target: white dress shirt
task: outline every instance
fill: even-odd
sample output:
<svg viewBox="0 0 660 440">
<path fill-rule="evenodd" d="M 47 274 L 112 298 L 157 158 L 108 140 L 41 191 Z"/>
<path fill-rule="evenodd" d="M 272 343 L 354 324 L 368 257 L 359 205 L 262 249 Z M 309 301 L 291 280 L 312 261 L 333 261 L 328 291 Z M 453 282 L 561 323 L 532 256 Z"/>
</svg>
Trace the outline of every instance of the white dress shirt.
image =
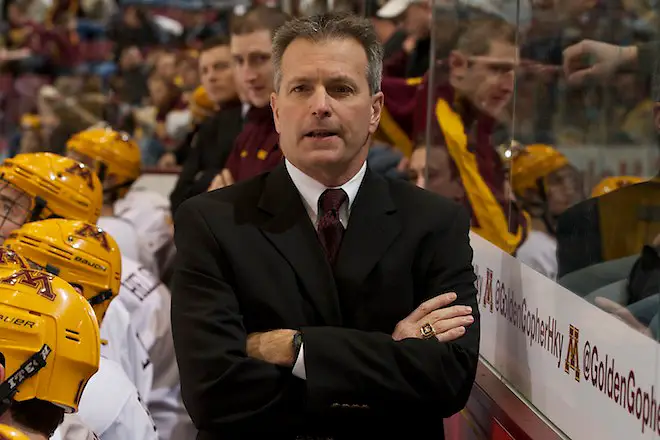
<svg viewBox="0 0 660 440">
<path fill-rule="evenodd" d="M 311 221 L 315 228 L 318 228 L 319 203 L 319 199 L 323 192 L 329 188 L 315 180 L 298 169 L 286 159 L 285 166 L 294 184 L 298 190 Z M 346 202 L 340 207 L 339 213 L 340 221 L 344 228 L 348 226 L 348 221 L 351 209 L 366 172 L 366 161 L 357 174 L 344 184 L 338 187 L 331 188 L 343 189 L 346 193 L 348 197 Z M 306 379 L 306 374 L 304 360 L 304 344 L 303 344 L 293 367 L 292 373 L 296 376 L 302 379 Z"/>
</svg>

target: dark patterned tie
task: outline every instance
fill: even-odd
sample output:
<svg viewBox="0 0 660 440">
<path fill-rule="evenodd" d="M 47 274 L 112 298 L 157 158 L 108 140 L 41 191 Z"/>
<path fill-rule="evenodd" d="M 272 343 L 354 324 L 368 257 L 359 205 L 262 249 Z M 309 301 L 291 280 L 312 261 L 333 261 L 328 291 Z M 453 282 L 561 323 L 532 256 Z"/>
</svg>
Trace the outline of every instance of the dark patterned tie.
<svg viewBox="0 0 660 440">
<path fill-rule="evenodd" d="M 343 189 L 326 189 L 319 198 L 320 215 L 318 221 L 318 229 L 319 237 L 324 249 L 329 262 L 333 267 L 335 262 L 344 232 L 344 228 L 340 221 L 339 210 L 348 197 L 346 193 Z"/>
</svg>

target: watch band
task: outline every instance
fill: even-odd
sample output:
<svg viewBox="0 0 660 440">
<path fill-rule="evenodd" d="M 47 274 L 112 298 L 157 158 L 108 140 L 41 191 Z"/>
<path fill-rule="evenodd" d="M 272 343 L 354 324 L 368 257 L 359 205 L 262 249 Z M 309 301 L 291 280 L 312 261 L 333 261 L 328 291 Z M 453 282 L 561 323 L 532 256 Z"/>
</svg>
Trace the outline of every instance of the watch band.
<svg viewBox="0 0 660 440">
<path fill-rule="evenodd" d="M 298 358 L 302 345 L 302 334 L 299 330 L 294 334 L 293 338 L 292 343 L 294 351 L 294 363 Z"/>
</svg>

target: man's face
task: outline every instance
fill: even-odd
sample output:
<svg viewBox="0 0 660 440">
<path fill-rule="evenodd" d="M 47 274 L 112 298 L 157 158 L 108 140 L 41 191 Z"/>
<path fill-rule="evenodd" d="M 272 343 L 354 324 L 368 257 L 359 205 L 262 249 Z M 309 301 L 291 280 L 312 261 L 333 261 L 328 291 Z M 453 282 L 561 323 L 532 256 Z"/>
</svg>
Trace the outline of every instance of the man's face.
<svg viewBox="0 0 660 440">
<path fill-rule="evenodd" d="M 509 104 L 514 88 L 515 69 L 518 57 L 518 50 L 513 44 L 503 41 L 495 40 L 490 43 L 490 49 L 487 54 L 477 56 L 467 55 L 456 51 L 451 54 L 450 59 L 451 73 L 457 82 L 457 86 L 463 95 L 467 97 L 475 107 L 485 113 L 495 117 L 501 114 L 502 110 Z"/>
<path fill-rule="evenodd" d="M 361 164 L 367 155 L 370 136 L 375 132 L 379 123 L 383 99 L 382 93 L 371 94 L 366 76 L 368 63 L 365 49 L 354 39 L 329 40 L 317 43 L 301 38 L 293 41 L 285 51 L 281 63 L 281 81 L 278 91 L 272 95 L 271 101 L 277 130 L 280 135 L 280 145 L 285 156 L 295 165 L 305 171 L 317 169 L 321 172 L 330 168 L 342 170 L 353 164 Z"/>
<path fill-rule="evenodd" d="M 419 187 L 433 192 L 461 203 L 465 197 L 465 192 L 459 180 L 453 176 L 449 154 L 444 147 L 435 147 L 427 148 L 421 147 L 415 149 L 411 155 L 409 169 L 409 175 L 410 181 L 414 183 Z M 428 163 L 428 180 L 426 177 L 426 171 Z"/>
<path fill-rule="evenodd" d="M 218 103 L 226 102 L 232 99 L 236 96 L 236 88 L 234 82 L 234 78 L 231 66 L 231 54 L 229 46 L 218 46 L 209 50 L 202 52 L 199 58 L 199 67 L 201 83 L 209 96 L 213 102 Z"/>
<path fill-rule="evenodd" d="M 177 66 L 176 65 L 176 57 L 174 54 L 164 53 L 158 58 L 156 66 L 157 75 L 169 81 L 173 81 L 176 75 Z"/>
<path fill-rule="evenodd" d="M 32 199 L 28 194 L 3 180 L 0 180 L 0 244 L 4 243 L 4 241 L 9 235 L 28 221 L 28 217 L 30 213 L 32 205 Z"/>
<path fill-rule="evenodd" d="M 558 216 L 582 199 L 581 180 L 578 171 L 571 166 L 565 166 L 550 174 L 545 179 L 545 186 L 549 213 L 554 216 Z"/>
<path fill-rule="evenodd" d="M 241 81 L 248 101 L 251 105 L 261 108 L 269 104 L 270 95 L 273 91 L 273 71 L 272 56 L 271 33 L 267 30 L 261 30 L 249 34 L 241 35 L 232 35 L 230 47 L 232 59 L 236 70 L 236 78 Z"/>
</svg>

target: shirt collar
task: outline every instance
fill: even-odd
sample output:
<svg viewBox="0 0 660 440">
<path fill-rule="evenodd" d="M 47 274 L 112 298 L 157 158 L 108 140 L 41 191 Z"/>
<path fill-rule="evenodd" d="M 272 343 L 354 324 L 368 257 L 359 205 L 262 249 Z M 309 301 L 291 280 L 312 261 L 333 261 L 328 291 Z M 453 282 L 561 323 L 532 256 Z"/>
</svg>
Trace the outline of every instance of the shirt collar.
<svg viewBox="0 0 660 440">
<path fill-rule="evenodd" d="M 328 187 L 315 180 L 298 169 L 286 159 L 285 166 L 294 184 L 300 193 L 306 208 L 312 212 L 315 216 L 318 215 L 318 202 L 321 195 Z M 332 188 L 340 188 L 344 190 L 348 197 L 348 211 L 349 213 L 361 184 L 366 173 L 366 160 L 358 173 L 347 182 L 341 186 Z"/>
</svg>

